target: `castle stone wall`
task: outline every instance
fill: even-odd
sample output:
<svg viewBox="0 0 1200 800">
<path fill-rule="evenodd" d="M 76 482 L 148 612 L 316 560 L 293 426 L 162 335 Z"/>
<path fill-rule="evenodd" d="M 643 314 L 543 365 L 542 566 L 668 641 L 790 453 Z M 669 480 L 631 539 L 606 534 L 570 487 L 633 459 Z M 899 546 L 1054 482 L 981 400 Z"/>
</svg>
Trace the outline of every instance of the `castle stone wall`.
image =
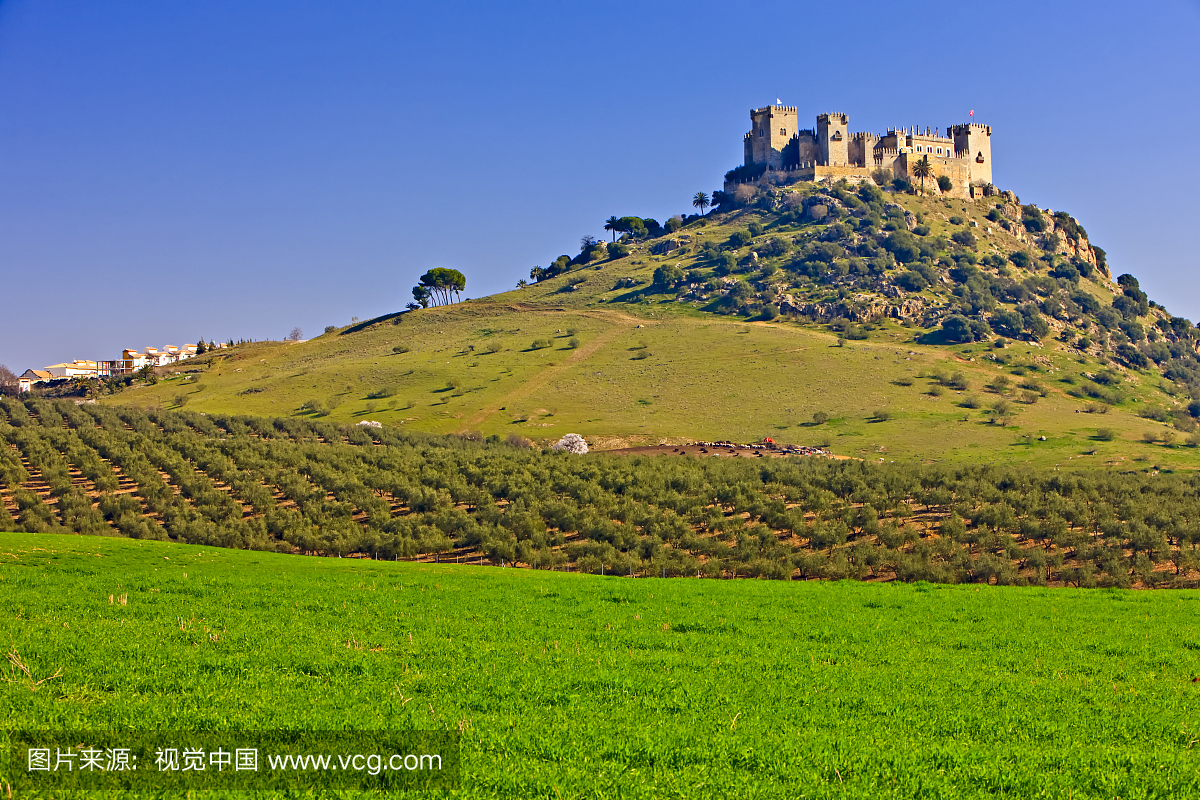
<svg viewBox="0 0 1200 800">
<path fill-rule="evenodd" d="M 836 177 L 862 176 L 878 168 L 892 169 L 897 177 L 909 177 L 909 160 L 928 155 L 936 175 L 946 175 L 954 183 L 953 196 L 972 197 L 970 187 L 993 182 L 990 126 L 975 124 L 953 125 L 943 133 L 938 129 L 901 128 L 889 130 L 882 136 L 864 132 L 849 134 L 847 114 L 828 113 L 818 115 L 816 129 L 798 130 L 797 108 L 774 105 L 751 110 L 752 130 L 745 136 L 744 155 L 746 165 L 765 165 L 773 169 L 812 171 L 817 167 L 848 168 L 851 172 Z M 832 172 L 823 176 L 835 177 Z"/>
<path fill-rule="evenodd" d="M 747 150 L 752 160 L 746 163 L 769 165 L 773 170 L 783 167 L 785 147 L 798 133 L 797 112 L 796 107 L 776 106 L 766 106 L 750 111 L 752 125 Z"/>
<path fill-rule="evenodd" d="M 972 184 L 992 183 L 991 144 L 991 127 L 973 123 L 953 126 L 950 131 L 955 143 L 956 151 L 967 159 L 970 166 Z"/>
<path fill-rule="evenodd" d="M 848 116 L 842 113 L 820 114 L 817 119 L 818 162 L 829 166 L 845 166 L 849 164 L 848 153 L 849 138 L 848 125 Z"/>
</svg>

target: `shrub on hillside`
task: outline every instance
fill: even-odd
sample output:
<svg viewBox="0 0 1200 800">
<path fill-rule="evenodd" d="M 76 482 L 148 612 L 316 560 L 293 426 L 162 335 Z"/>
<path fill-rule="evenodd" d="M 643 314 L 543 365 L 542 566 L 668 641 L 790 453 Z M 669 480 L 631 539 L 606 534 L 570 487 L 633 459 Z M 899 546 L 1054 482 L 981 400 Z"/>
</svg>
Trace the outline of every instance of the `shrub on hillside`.
<svg viewBox="0 0 1200 800">
<path fill-rule="evenodd" d="M 937 176 L 937 182 L 939 189 L 943 192 L 950 192 L 953 188 L 953 182 L 948 176 L 944 175 Z"/>
<path fill-rule="evenodd" d="M 963 230 L 952 233 L 951 240 L 955 243 L 965 247 L 974 247 L 977 243 L 976 237 L 968 230 Z"/>
<path fill-rule="evenodd" d="M 732 249 L 739 249 L 749 243 L 752 237 L 749 231 L 739 230 L 732 233 L 726 242 L 726 246 Z"/>
<path fill-rule="evenodd" d="M 532 449 L 536 447 L 535 443 L 530 439 L 515 433 L 507 435 L 505 442 L 508 446 L 520 449 Z"/>
<path fill-rule="evenodd" d="M 653 274 L 653 286 L 662 290 L 668 290 L 674 287 L 684 279 L 684 274 L 677 266 L 671 265 L 658 266 Z"/>
<path fill-rule="evenodd" d="M 910 263 L 918 260 L 920 256 L 920 248 L 912 234 L 907 231 L 896 230 L 888 234 L 883 241 L 883 247 L 895 257 L 897 261 L 904 263 Z"/>
<path fill-rule="evenodd" d="M 1023 270 L 1029 270 L 1033 264 L 1033 258 L 1025 251 L 1021 250 L 1017 250 L 1009 255 L 1009 259 L 1014 265 Z"/>
<path fill-rule="evenodd" d="M 917 292 L 923 290 L 927 285 L 925 278 L 918 272 L 910 270 L 900 274 L 896 278 L 896 284 L 906 291 L 913 292 Z"/>
<path fill-rule="evenodd" d="M 1041 233 L 1045 231 L 1048 226 L 1044 216 L 1036 206 L 1028 205 L 1022 206 L 1022 223 L 1028 232 L 1035 233 Z"/>
<path fill-rule="evenodd" d="M 981 341 L 990 334 L 990 330 L 986 324 L 979 320 L 967 318 L 958 314 L 952 314 L 942 322 L 941 330 L 948 340 L 958 342 L 968 342 Z"/>
</svg>

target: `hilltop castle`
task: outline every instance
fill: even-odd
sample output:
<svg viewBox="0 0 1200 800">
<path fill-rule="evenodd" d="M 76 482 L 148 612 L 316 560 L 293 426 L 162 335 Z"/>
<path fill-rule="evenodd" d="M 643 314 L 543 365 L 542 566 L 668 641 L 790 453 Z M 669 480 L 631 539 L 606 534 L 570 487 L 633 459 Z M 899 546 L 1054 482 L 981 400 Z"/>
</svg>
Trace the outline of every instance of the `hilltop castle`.
<svg viewBox="0 0 1200 800">
<path fill-rule="evenodd" d="M 797 107 L 771 105 L 751 110 L 752 129 L 744 136 L 745 172 L 752 174 L 768 170 L 784 171 L 797 180 L 847 179 L 853 182 L 870 178 L 876 170 L 890 170 L 894 177 L 912 179 L 912 165 L 926 156 L 931 164 L 935 183 L 938 176 L 948 176 L 953 186 L 946 194 L 962 197 L 973 196 L 974 188 L 992 184 L 991 127 L 974 123 L 953 125 L 943 135 L 938 129 L 900 128 L 888 130 L 883 136 L 864 132 L 849 133 L 847 114 L 829 113 L 817 115 L 815 129 L 798 129 Z"/>
</svg>

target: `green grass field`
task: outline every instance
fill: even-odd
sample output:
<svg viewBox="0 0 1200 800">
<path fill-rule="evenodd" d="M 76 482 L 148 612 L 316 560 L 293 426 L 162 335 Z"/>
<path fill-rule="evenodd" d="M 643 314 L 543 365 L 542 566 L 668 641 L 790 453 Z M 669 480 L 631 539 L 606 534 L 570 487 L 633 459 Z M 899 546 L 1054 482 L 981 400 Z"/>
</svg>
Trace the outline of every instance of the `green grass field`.
<svg viewBox="0 0 1200 800">
<path fill-rule="evenodd" d="M 984 386 L 1008 369 L 985 359 L 985 346 L 948 348 L 914 344 L 912 331 L 893 324 L 878 330 L 871 341 L 838 343 L 835 334 L 787 323 L 744 322 L 673 306 L 637 310 L 525 308 L 484 301 L 423 311 L 397 325 L 385 324 L 347 336 L 332 335 L 305 343 L 248 346 L 184 368 L 204 370 L 128 390 L 112 399 L 129 405 L 173 407 L 181 397 L 190 411 L 274 415 L 302 414 L 301 405 L 311 398 L 334 407 L 329 418 L 341 421 L 374 420 L 430 432 L 480 431 L 486 435 L 515 433 L 546 442 L 573 431 L 604 447 L 694 439 L 756 440 L 766 436 L 796 444 L 828 443 L 836 453 L 860 457 L 1097 466 L 1195 468 L 1198 453 L 1179 438 L 1172 447 L 1141 442 L 1142 433 L 1167 427 L 1135 415 L 1137 401 L 1104 414 L 1083 413 L 1090 403 L 1068 396 L 1063 377 L 1098 369 L 1052 347 L 1014 346 L 1018 363 L 1039 365 L 1029 376 L 1047 387 L 1047 395 L 1031 405 L 1013 403 L 1016 413 L 1010 426 L 993 425 L 988 406 L 1001 397 Z M 917 378 L 908 386 L 897 383 L 938 368 L 968 376 L 972 390 L 930 395 L 931 381 Z M 1130 390 L 1161 399 L 1155 384 Z M 811 424 L 818 410 L 832 418 L 824 427 Z M 1098 428 L 1111 428 L 1116 439 L 1097 441 Z M 979 396 L 980 408 L 962 407 L 969 395 Z M 533 340 L 551 340 L 550 348 L 530 350 Z M 886 423 L 872 419 L 880 409 L 892 414 Z M 392 353 L 397 343 L 413 348 L 407 353 Z M 570 337 L 579 340 L 578 349 L 567 349 Z M 485 352 L 494 342 L 500 352 Z M 380 389 L 389 396 L 371 398 Z"/>
<path fill-rule="evenodd" d="M 1178 798 L 1199 794 L 1200 684 L 1200 594 L 922 585 L 604 578 L 539 571 L 302 557 L 123 539 L 0 533 L 0 596 L 5 597 L 0 638 L 10 654 L 0 689 L 6 729 L 317 729 L 462 730 L 463 797 Z"/>
</svg>

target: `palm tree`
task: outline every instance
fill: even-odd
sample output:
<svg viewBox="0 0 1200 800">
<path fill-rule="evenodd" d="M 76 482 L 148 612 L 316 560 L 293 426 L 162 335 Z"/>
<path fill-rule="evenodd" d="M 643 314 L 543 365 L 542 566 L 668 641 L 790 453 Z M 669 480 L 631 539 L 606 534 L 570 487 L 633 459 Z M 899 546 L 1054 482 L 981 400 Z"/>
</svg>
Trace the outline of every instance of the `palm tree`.
<svg viewBox="0 0 1200 800">
<path fill-rule="evenodd" d="M 692 205 L 700 210 L 701 217 L 703 216 L 706 210 L 711 204 L 709 196 L 703 192 L 697 192 L 693 199 Z"/>
<path fill-rule="evenodd" d="M 927 156 L 923 156 L 915 164 L 912 171 L 913 176 L 920 180 L 921 189 L 922 195 L 924 192 L 924 182 L 926 178 L 932 177 L 933 172 L 932 165 Z"/>
<path fill-rule="evenodd" d="M 615 243 L 615 234 L 619 228 L 619 220 L 615 216 L 611 216 L 605 223 L 604 228 L 606 230 L 612 231 L 613 235 L 613 240 Z"/>
</svg>

